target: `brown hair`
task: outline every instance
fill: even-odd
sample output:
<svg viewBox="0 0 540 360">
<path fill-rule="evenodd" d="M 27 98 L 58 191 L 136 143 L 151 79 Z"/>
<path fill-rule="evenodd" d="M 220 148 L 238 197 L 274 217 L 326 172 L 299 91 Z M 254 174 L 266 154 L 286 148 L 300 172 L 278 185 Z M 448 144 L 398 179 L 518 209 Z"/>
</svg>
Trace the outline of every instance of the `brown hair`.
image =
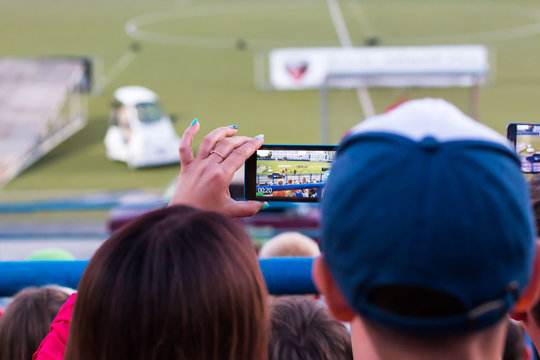
<svg viewBox="0 0 540 360">
<path fill-rule="evenodd" d="M 268 349 L 269 360 L 352 360 L 351 338 L 344 325 L 333 319 L 326 308 L 314 300 L 298 296 L 286 296 L 273 299 L 270 310 L 270 333 Z"/>
<path fill-rule="evenodd" d="M 67 293 L 58 289 L 51 287 L 29 287 L 18 292 L 8 306 L 0 319 L 0 360 L 27 360 L 32 358 L 32 354 L 36 351 L 43 338 L 48 334 L 50 326 L 60 308 L 69 297 Z"/>
<path fill-rule="evenodd" d="M 176 205 L 149 213 L 113 234 L 94 255 L 81 279 L 69 335 L 65 358 L 71 360 L 98 359 L 102 360 L 207 359 L 253 360 L 266 359 L 267 325 L 266 291 L 253 246 L 248 236 L 239 225 L 219 214 Z"/>
</svg>

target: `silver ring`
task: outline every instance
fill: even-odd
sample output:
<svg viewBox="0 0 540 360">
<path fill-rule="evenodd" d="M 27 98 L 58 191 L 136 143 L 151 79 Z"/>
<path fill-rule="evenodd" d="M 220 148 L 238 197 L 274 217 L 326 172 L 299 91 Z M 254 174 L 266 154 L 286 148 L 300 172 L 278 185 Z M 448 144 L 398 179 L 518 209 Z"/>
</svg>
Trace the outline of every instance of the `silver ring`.
<svg viewBox="0 0 540 360">
<path fill-rule="evenodd" d="M 222 154 L 215 150 L 211 150 L 210 153 L 211 154 L 215 154 L 219 156 L 224 160 L 225 160 L 225 158 Z"/>
</svg>

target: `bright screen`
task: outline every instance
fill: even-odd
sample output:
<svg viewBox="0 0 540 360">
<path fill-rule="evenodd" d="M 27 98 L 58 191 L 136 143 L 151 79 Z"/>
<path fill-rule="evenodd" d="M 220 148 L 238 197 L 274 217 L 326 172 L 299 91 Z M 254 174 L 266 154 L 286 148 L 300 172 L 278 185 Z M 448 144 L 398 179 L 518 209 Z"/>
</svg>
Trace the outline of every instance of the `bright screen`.
<svg viewBox="0 0 540 360">
<path fill-rule="evenodd" d="M 324 151 L 318 150 L 310 151 L 302 150 L 275 149 L 271 150 L 257 150 L 256 175 L 256 198 L 289 198 L 293 197 L 314 198 L 321 198 L 323 194 L 325 184 L 331 172 L 331 167 L 337 151 Z"/>
<path fill-rule="evenodd" d="M 535 173 L 540 172 L 540 125 L 535 125 L 531 124 L 523 125 L 518 124 L 516 134 L 516 151 L 521 162 L 521 171 L 529 173 Z"/>
</svg>

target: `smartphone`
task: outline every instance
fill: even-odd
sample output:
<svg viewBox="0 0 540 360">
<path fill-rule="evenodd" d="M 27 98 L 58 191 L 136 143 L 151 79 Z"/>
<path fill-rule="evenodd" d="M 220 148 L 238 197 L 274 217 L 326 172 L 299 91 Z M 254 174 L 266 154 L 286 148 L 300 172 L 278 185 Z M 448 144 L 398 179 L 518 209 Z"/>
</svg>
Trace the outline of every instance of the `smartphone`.
<svg viewBox="0 0 540 360">
<path fill-rule="evenodd" d="M 514 144 L 516 152 L 521 162 L 521 171 L 525 173 L 540 173 L 540 124 L 511 123 L 507 125 L 507 138 Z"/>
<path fill-rule="evenodd" d="M 328 178 L 331 174 L 332 164 L 337 154 L 338 145 L 264 145 L 245 162 L 245 196 L 247 200 L 271 201 L 306 202 L 317 202 L 324 196 L 324 187 Z"/>
</svg>

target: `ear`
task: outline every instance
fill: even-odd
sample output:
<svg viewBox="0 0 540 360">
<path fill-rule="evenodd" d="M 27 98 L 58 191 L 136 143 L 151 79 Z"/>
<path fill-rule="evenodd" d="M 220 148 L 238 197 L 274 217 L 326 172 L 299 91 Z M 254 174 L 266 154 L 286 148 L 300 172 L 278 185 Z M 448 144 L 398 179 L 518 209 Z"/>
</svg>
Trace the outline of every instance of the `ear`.
<svg viewBox="0 0 540 360">
<path fill-rule="evenodd" d="M 343 322 L 350 322 L 355 316 L 354 312 L 350 307 L 335 283 L 331 275 L 323 256 L 320 256 L 315 259 L 312 270 L 312 277 L 315 284 L 320 293 L 324 295 L 325 299 L 330 311 L 335 318 Z"/>
<path fill-rule="evenodd" d="M 527 317 L 526 312 L 534 306 L 537 302 L 540 290 L 540 242 L 537 238 L 535 252 L 535 257 L 533 265 L 531 277 L 528 284 L 520 298 L 516 303 L 511 313 L 510 312 L 510 317 L 515 320 L 522 321 Z"/>
</svg>

